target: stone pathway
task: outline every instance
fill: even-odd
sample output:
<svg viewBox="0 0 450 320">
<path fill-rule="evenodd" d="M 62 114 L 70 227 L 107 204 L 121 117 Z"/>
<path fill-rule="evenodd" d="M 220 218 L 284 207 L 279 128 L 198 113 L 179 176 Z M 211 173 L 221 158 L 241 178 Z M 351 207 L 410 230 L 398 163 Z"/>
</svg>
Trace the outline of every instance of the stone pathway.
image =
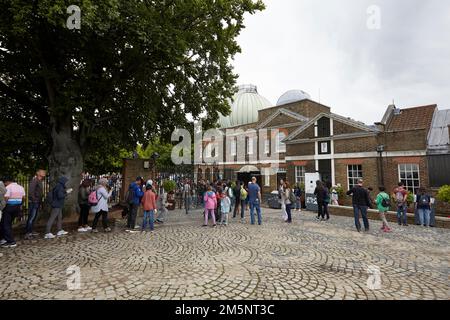
<svg viewBox="0 0 450 320">
<path fill-rule="evenodd" d="M 264 225 L 260 227 L 239 223 L 239 219 L 232 220 L 228 227 L 202 228 L 202 213 L 196 210 L 187 216 L 180 211 L 171 212 L 168 221 L 152 233 L 127 233 L 123 231 L 123 222 L 119 221 L 111 234 L 75 234 L 52 240 L 19 241 L 16 249 L 2 249 L 0 299 L 235 299 L 449 299 L 449 231 L 442 229 L 427 229 L 415 226 L 394 228 L 393 234 L 379 232 L 380 222 L 371 222 L 372 231 L 360 234 L 355 231 L 352 218 L 334 216 L 330 222 L 317 222 L 313 213 L 294 213 L 294 222 L 291 226 L 283 223 L 279 211 L 264 209 Z M 80 270 L 80 286 L 70 279 L 77 279 L 68 270 Z"/>
</svg>

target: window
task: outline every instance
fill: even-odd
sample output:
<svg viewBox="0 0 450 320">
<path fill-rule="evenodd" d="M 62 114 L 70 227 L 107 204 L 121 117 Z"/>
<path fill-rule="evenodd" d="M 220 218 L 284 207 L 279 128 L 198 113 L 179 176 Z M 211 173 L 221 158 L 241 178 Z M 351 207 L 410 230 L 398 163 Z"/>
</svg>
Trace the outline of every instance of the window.
<svg viewBox="0 0 450 320">
<path fill-rule="evenodd" d="M 330 137 L 331 133 L 330 124 L 330 119 L 327 117 L 323 117 L 317 122 L 318 128 L 318 137 Z"/>
<path fill-rule="evenodd" d="M 249 155 L 253 155 L 253 138 L 247 138 L 247 154 Z"/>
<path fill-rule="evenodd" d="M 268 139 L 265 140 L 265 145 L 264 152 L 266 155 L 270 153 L 270 140 Z"/>
<path fill-rule="evenodd" d="M 237 143 L 235 138 L 233 138 L 233 140 L 231 142 L 231 156 L 236 156 L 237 154 Z"/>
<path fill-rule="evenodd" d="M 359 179 L 363 179 L 362 166 L 363 165 L 349 165 L 348 168 L 348 183 L 349 189 L 351 189 L 357 185 Z"/>
<path fill-rule="evenodd" d="M 264 184 L 266 187 L 270 186 L 270 172 L 271 172 L 270 168 L 266 168 L 265 171 L 264 180 Z"/>
<path fill-rule="evenodd" d="M 281 142 L 286 138 L 286 134 L 282 132 L 280 132 L 277 134 L 277 138 L 276 151 L 278 153 L 282 153 L 286 152 L 286 145 L 283 143 Z"/>
<path fill-rule="evenodd" d="M 295 182 L 299 184 L 304 184 L 305 182 L 305 173 L 306 171 L 304 166 L 296 166 L 295 169 Z"/>
<path fill-rule="evenodd" d="M 212 143 L 208 143 L 208 145 L 206 147 L 206 157 L 211 158 L 212 156 Z"/>
<path fill-rule="evenodd" d="M 415 164 L 400 164 L 399 167 L 399 180 L 403 183 L 404 183 L 406 189 L 407 189 L 415 194 L 420 187 L 419 165 Z"/>
</svg>

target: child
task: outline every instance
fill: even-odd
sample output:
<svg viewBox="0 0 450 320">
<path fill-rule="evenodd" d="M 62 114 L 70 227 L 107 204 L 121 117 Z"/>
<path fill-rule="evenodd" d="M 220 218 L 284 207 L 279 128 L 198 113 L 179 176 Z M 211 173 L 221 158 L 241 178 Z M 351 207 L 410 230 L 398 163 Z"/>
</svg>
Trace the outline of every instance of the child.
<svg viewBox="0 0 450 320">
<path fill-rule="evenodd" d="M 231 200 L 227 193 L 228 192 L 224 190 L 222 194 L 221 207 L 221 211 L 222 215 L 221 224 L 227 226 L 228 222 L 228 216 L 231 210 Z"/>
<path fill-rule="evenodd" d="M 389 210 L 390 206 L 390 197 L 385 191 L 385 187 L 381 186 L 379 188 L 380 193 L 378 194 L 376 198 L 376 202 L 379 213 L 380 218 L 382 221 L 382 225 L 383 223 L 381 230 L 384 232 L 391 232 L 391 229 L 388 224 L 385 214 Z"/>
<path fill-rule="evenodd" d="M 154 231 L 154 214 L 156 210 L 156 196 L 154 192 L 153 193 L 153 188 L 151 184 L 147 184 L 145 192 L 141 202 L 142 202 L 144 213 L 142 228 L 142 232 L 144 232 L 146 228 L 147 222 L 148 219 L 149 221 L 150 227 L 150 231 Z"/>
<path fill-rule="evenodd" d="M 334 206 L 338 206 L 339 204 L 338 199 L 339 201 L 339 197 L 338 194 L 336 190 L 336 188 L 333 188 L 331 193 L 331 197 L 332 205 Z"/>
<path fill-rule="evenodd" d="M 206 227 L 208 226 L 208 214 L 210 214 L 212 218 L 213 222 L 213 227 L 216 227 L 216 221 L 215 214 L 214 212 L 217 207 L 217 201 L 216 194 L 212 191 L 212 187 L 210 186 L 209 185 L 206 193 L 204 197 L 205 209 L 204 213 L 205 217 L 205 222 L 203 226 Z"/>
<path fill-rule="evenodd" d="M 160 190 L 157 200 L 158 218 L 156 219 L 156 223 L 164 224 L 165 215 L 167 212 L 168 203 L 167 202 L 167 194 L 164 189 L 164 188 L 160 186 L 159 190 Z"/>
</svg>

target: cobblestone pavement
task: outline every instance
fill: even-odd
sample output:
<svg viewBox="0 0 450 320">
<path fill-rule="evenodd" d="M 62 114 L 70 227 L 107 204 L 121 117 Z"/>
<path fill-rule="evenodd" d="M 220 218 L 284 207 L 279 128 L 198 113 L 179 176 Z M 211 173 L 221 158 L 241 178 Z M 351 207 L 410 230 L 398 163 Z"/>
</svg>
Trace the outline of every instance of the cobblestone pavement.
<svg viewBox="0 0 450 320">
<path fill-rule="evenodd" d="M 330 222 L 317 222 L 313 213 L 295 213 L 293 225 L 282 223 L 280 212 L 264 209 L 264 223 L 262 227 L 242 224 L 236 219 L 227 227 L 203 228 L 201 211 L 196 211 L 187 216 L 180 212 L 172 212 L 167 222 L 153 233 L 140 233 L 130 234 L 123 231 L 122 222 L 118 222 L 113 233 L 75 234 L 52 240 L 19 241 L 16 249 L 2 249 L 0 299 L 292 299 L 448 299 L 449 287 L 448 261 L 449 255 L 449 230 L 414 227 L 396 227 L 392 234 L 384 234 L 379 231 L 380 223 L 371 221 L 372 231 L 360 234 L 354 231 L 352 218 L 334 216 Z M 81 285 L 78 290 L 68 290 L 66 269 L 74 264 L 80 268 Z M 380 288 L 367 271 L 379 268 L 381 279 Z"/>
</svg>

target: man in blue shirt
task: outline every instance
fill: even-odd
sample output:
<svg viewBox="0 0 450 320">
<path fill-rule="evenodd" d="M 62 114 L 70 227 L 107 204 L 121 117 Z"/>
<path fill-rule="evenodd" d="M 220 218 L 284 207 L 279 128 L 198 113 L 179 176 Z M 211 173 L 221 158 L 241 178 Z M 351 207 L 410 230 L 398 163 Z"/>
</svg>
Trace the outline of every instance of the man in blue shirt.
<svg viewBox="0 0 450 320">
<path fill-rule="evenodd" d="M 262 223 L 261 206 L 260 208 L 261 200 L 261 191 L 260 187 L 257 183 L 257 181 L 256 177 L 253 177 L 251 183 L 249 183 L 248 188 L 248 197 L 250 208 L 250 212 L 251 224 L 253 225 L 255 224 L 254 215 L 254 210 L 256 209 L 258 217 L 258 225 L 261 225 Z"/>
</svg>

